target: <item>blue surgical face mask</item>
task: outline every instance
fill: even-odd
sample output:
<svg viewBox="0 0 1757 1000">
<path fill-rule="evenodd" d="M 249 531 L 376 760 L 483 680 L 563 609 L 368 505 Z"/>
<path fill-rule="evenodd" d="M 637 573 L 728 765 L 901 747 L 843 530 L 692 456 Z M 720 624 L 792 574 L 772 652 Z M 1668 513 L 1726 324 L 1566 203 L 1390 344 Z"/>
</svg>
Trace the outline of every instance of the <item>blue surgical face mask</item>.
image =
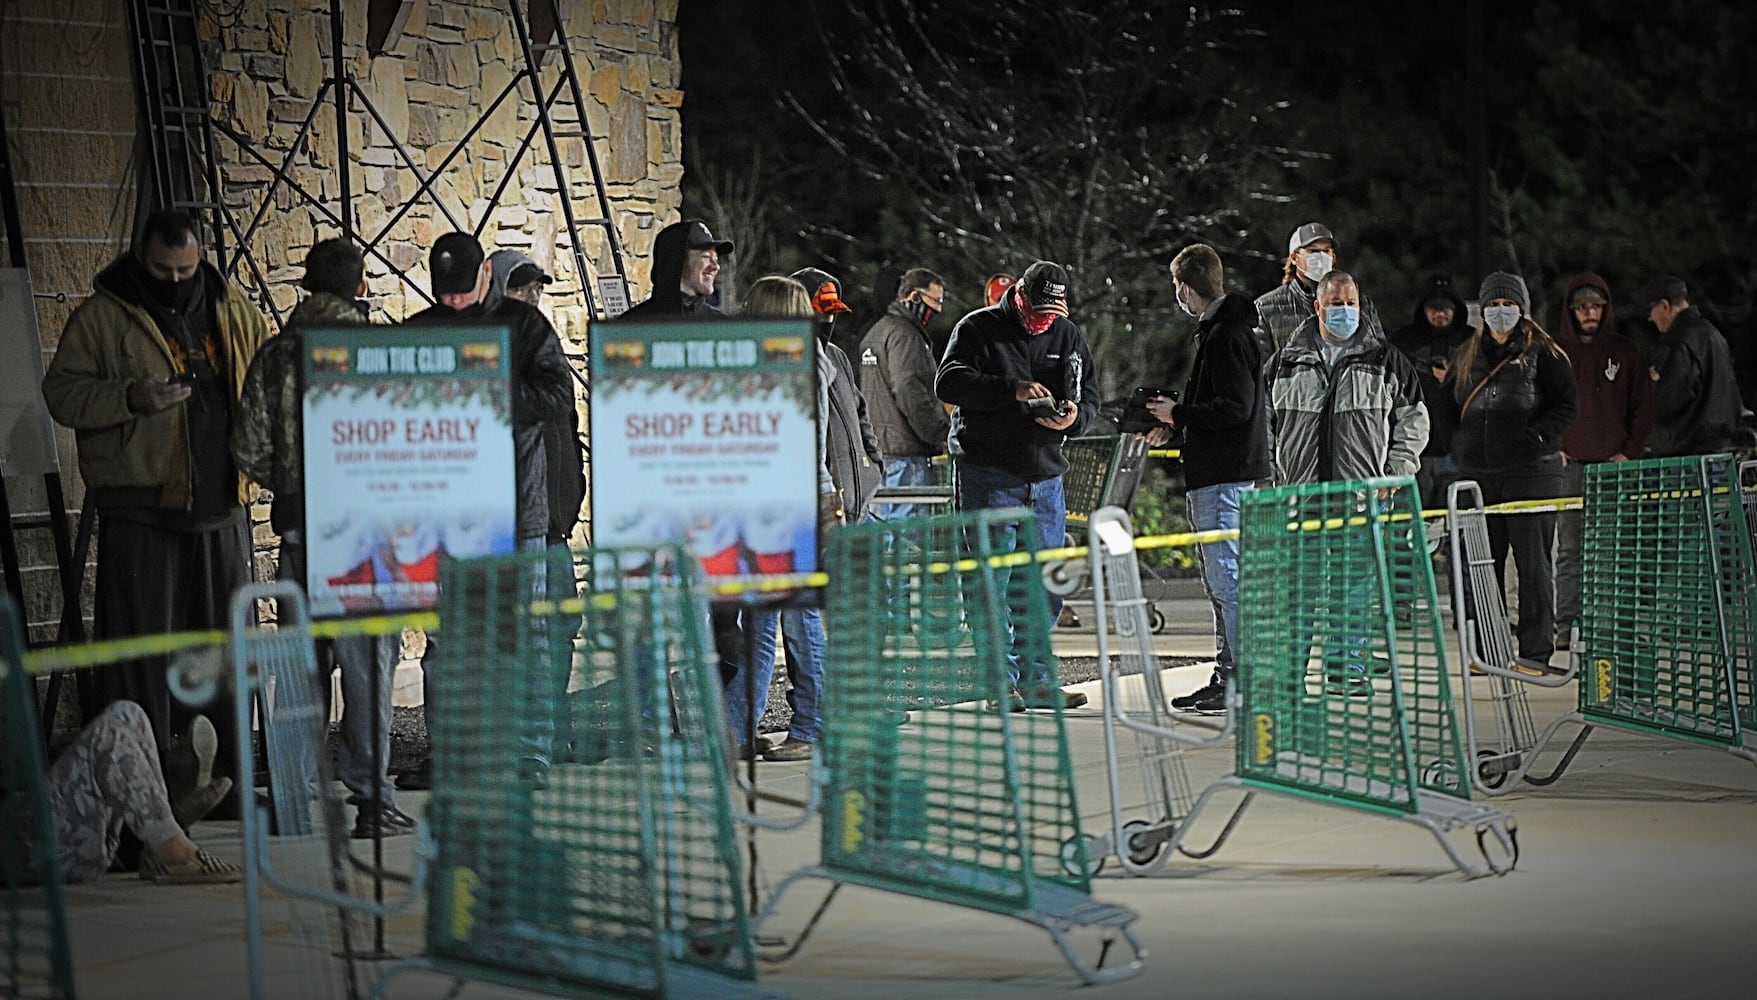
<svg viewBox="0 0 1757 1000">
<path fill-rule="evenodd" d="M 1326 330 L 1331 336 L 1344 339 L 1352 336 L 1357 330 L 1359 323 L 1359 310 L 1357 306 L 1336 305 L 1325 307 L 1324 318 Z"/>
</svg>

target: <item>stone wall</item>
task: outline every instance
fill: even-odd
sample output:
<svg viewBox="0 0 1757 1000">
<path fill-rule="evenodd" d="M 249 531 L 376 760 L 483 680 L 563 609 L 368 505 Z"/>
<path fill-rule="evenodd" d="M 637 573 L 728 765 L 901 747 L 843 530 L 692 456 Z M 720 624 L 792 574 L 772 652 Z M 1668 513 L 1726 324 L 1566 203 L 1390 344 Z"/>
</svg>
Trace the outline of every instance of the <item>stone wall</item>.
<svg viewBox="0 0 1757 1000">
<path fill-rule="evenodd" d="M 68 317 L 89 292 L 92 277 L 126 248 L 133 217 L 136 98 L 131 66 L 131 38 L 124 4 L 86 0 L 3 0 L 0 4 L 0 115 L 4 115 L 26 256 L 35 293 L 38 326 L 46 365 Z M 45 527 L 16 530 L 25 594 L 25 614 L 34 642 L 53 641 L 62 606 L 52 535 Z M 14 518 L 42 521 L 47 510 L 47 495 L 40 477 L 24 476 L 5 482 Z M 75 510 L 81 501 L 72 433 L 56 430 L 66 500 Z M 0 263 L 11 266 L 12 252 L 0 230 Z M 0 336 L 29 336 L 31 331 L 6 329 Z M 92 583 L 89 571 L 84 582 L 88 606 Z"/>
<path fill-rule="evenodd" d="M 344 6 L 343 66 L 366 100 L 354 102 L 346 136 L 356 230 L 383 254 L 368 256 L 369 297 L 376 321 L 395 321 L 426 307 L 426 254 L 434 238 L 455 228 L 481 229 L 484 247 L 522 249 L 554 276 L 545 304 L 567 351 L 583 371 L 589 315 L 560 205 L 561 187 L 535 112 L 536 104 L 528 77 L 499 105 L 493 105 L 526 64 L 505 0 L 416 0 L 399 40 L 378 57 L 365 51 L 365 3 L 353 0 Z M 632 288 L 646 289 L 652 239 L 681 206 L 681 134 L 675 0 L 562 0 L 561 13 L 585 101 L 587 132 L 592 136 Z M 212 97 L 216 115 L 256 142 L 256 149 L 334 212 L 341 190 L 333 96 L 323 86 L 335 74 L 328 4 L 323 0 L 249 4 L 235 24 L 210 26 Z M 312 243 L 339 233 L 336 223 L 234 142 L 224 141 L 226 200 L 247 218 L 273 202 L 250 246 L 267 278 L 275 305 L 284 312 L 296 302 L 300 263 Z M 564 86 L 552 112 L 575 220 L 601 218 L 586 149 L 570 91 Z M 580 225 L 590 287 L 613 264 L 608 235 L 602 226 Z M 545 95 L 557 85 L 562 61 L 553 53 L 538 74 Z M 299 128 L 320 96 L 324 101 L 303 140 Z M 271 540 L 259 509 L 258 543 Z"/>
<path fill-rule="evenodd" d="M 557 279 L 544 306 L 582 371 L 588 317 L 578 275 L 559 205 L 565 193 L 580 219 L 600 216 L 583 139 L 558 140 L 569 184 L 563 192 L 541 134 L 518 155 L 536 108 L 528 80 L 466 140 L 488 106 L 525 65 L 505 0 L 416 0 L 400 39 L 380 56 L 365 51 L 366 1 L 344 0 L 343 66 L 383 121 L 354 99 L 346 128 L 356 230 L 389 260 L 369 259 L 369 295 L 377 322 L 395 321 L 426 306 L 426 250 L 438 234 L 483 223 L 484 246 L 524 249 Z M 126 249 L 138 198 L 137 115 L 127 5 L 109 0 L 5 0 L 0 7 L 0 113 L 6 114 L 36 289 L 67 293 L 65 301 L 37 300 L 46 360 L 96 271 Z M 270 187 L 278 166 L 333 214 L 339 206 L 341 168 L 333 96 L 322 91 L 334 71 L 328 0 L 247 0 L 228 21 L 204 20 L 212 111 L 267 159 L 267 166 L 228 139 L 219 140 L 227 201 L 245 227 L 262 212 L 248 243 L 282 314 L 294 305 L 303 257 L 314 242 L 340 233 L 328 215 L 285 184 Z M 635 301 L 646 295 L 651 240 L 681 207 L 681 133 L 675 0 L 563 0 L 561 13 L 585 98 L 586 131 L 593 137 Z M 50 639 L 60 609 L 48 532 L 21 531 L 34 637 Z M 602 227 L 580 227 L 589 269 L 609 268 L 612 256 Z M 45 504 L 40 487 L 8 483 L 15 515 L 41 515 Z M 70 506 L 82 502 L 70 432 L 59 432 Z M 274 538 L 258 505 L 259 575 L 272 573 Z M 558 132 L 578 132 L 577 113 L 565 92 L 554 113 Z M 430 194 L 416 197 L 420 180 L 397 153 L 399 143 L 426 174 L 439 174 Z M 560 60 L 555 55 L 539 74 L 546 94 L 556 82 Z M 308 135 L 296 144 L 301 124 L 322 95 Z"/>
</svg>

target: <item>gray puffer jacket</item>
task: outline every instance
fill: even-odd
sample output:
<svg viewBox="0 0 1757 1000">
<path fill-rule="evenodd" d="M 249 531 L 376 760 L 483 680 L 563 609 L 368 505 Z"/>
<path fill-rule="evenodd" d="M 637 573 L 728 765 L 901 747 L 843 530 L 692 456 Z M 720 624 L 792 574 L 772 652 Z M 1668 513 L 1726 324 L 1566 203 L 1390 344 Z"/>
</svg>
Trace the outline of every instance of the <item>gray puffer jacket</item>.
<svg viewBox="0 0 1757 1000">
<path fill-rule="evenodd" d="M 1276 484 L 1283 484 L 1414 475 L 1428 435 L 1429 421 L 1415 370 L 1401 352 L 1390 347 L 1375 314 L 1364 314 L 1359 331 L 1348 342 L 1333 369 L 1325 365 L 1316 315 L 1301 324 L 1285 347 L 1272 358 L 1264 373 L 1269 412 L 1271 463 Z"/>
</svg>

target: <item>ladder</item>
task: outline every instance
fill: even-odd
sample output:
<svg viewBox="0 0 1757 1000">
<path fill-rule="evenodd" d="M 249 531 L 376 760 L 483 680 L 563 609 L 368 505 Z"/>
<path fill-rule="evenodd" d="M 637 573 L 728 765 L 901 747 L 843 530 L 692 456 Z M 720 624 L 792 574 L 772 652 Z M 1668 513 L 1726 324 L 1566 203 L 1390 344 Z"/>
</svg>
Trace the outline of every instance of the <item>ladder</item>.
<svg viewBox="0 0 1757 1000">
<path fill-rule="evenodd" d="M 197 0 L 130 0 L 129 15 L 134 41 L 135 72 L 146 142 L 149 187 L 156 207 L 184 210 L 207 221 L 215 263 L 222 274 L 235 278 L 241 266 L 249 269 L 256 303 L 270 310 L 278 324 L 285 319 L 267 292 L 268 283 L 223 200 L 222 174 L 216 149 L 209 95 L 209 80 L 199 32 Z M 236 250 L 228 245 L 228 233 Z"/>
<path fill-rule="evenodd" d="M 588 127 L 585 101 L 557 0 L 530 0 L 529 23 L 517 0 L 507 4 L 525 60 L 524 75 L 528 76 L 558 188 L 559 197 L 580 284 L 590 314 L 610 318 L 627 307 L 626 267 L 621 241 L 614 222 L 597 151 Z M 557 141 L 566 138 L 581 139 L 594 188 L 597 215 L 576 219 L 566 165 Z M 609 270 L 597 269 L 599 284 L 596 295 L 588 283 L 589 272 L 580 235 L 580 226 L 600 226 L 611 254 Z M 564 85 L 572 102 L 576 119 L 573 128 L 558 131 L 552 113 Z M 555 86 L 545 96 L 540 73 L 542 62 L 553 52 L 560 55 L 560 73 Z"/>
</svg>

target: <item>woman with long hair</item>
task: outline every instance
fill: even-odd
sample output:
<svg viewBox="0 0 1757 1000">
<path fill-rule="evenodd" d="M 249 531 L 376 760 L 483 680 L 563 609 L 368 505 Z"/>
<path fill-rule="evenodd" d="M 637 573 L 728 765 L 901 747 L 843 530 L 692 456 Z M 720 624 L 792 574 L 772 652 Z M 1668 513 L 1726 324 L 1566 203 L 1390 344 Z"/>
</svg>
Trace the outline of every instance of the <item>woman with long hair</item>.
<svg viewBox="0 0 1757 1000">
<path fill-rule="evenodd" d="M 745 662 L 741 654 L 737 673 L 727 682 L 724 694 L 730 723 L 743 757 L 755 753 L 751 729 L 764 716 L 774 668 L 777 624 L 786 648 L 790 686 L 786 697 L 793 713 L 786 741 L 766 752 L 766 760 L 800 761 L 809 759 L 824 727 L 821 709 L 826 643 L 820 608 L 791 608 L 781 611 L 763 609 L 747 612 L 744 625 L 752 631 L 754 662 Z M 742 317 L 811 319 L 815 314 L 806 287 L 790 277 L 775 275 L 759 278 L 746 293 Z M 817 441 L 819 499 L 836 494 L 825 459 L 825 415 L 829 409 L 825 398 L 833 370 L 825 375 L 827 360 L 821 347 L 817 352 L 820 375 Z M 765 565 L 761 552 L 756 555 L 758 571 L 784 571 L 792 566 Z M 748 699 L 746 670 L 754 671 L 755 704 Z M 789 544 L 794 533 L 786 531 Z"/>
<path fill-rule="evenodd" d="M 1561 440 L 1577 413 L 1576 387 L 1566 353 L 1533 319 L 1526 284 L 1520 276 L 1498 271 L 1484 277 L 1479 293 L 1483 322 L 1453 353 L 1450 401 L 1457 407 L 1459 420 L 1452 448 L 1461 478 L 1477 480 L 1485 503 L 1557 497 L 1564 486 Z M 1519 657 L 1539 666 L 1547 665 L 1555 647 L 1553 543 L 1557 518 L 1554 512 L 1501 514 L 1488 519 L 1489 542 L 1499 579 L 1504 579 L 1506 559 L 1510 551 L 1519 576 L 1517 639 Z"/>
</svg>

